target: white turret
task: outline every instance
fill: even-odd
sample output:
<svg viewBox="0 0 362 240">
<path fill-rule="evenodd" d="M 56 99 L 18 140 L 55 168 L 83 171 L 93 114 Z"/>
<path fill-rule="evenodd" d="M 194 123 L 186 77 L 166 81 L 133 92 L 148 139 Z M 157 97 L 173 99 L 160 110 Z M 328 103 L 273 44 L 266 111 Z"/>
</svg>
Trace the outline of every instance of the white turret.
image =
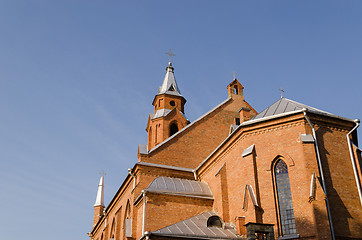
<svg viewBox="0 0 362 240">
<path fill-rule="evenodd" d="M 97 195 L 95 204 L 94 205 L 94 213 L 93 226 L 94 226 L 98 223 L 99 219 L 103 216 L 104 212 L 103 212 L 105 207 L 104 204 L 104 178 L 105 177 L 101 176 L 100 181 L 98 187 Z"/>
<path fill-rule="evenodd" d="M 104 206 L 104 178 L 105 177 L 101 176 L 100 181 L 98 186 L 98 190 L 95 205 L 94 203 L 94 207 L 99 206 Z"/>
</svg>

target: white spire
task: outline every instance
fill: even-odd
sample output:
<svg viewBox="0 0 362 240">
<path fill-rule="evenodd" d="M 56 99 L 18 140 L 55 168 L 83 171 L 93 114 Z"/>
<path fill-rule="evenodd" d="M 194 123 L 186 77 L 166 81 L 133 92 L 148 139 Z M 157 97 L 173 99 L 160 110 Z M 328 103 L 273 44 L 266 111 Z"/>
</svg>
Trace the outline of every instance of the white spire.
<svg viewBox="0 0 362 240">
<path fill-rule="evenodd" d="M 98 190 L 95 204 L 93 205 L 96 206 L 104 206 L 104 178 L 105 177 L 101 176 L 100 181 L 98 186 Z"/>
<path fill-rule="evenodd" d="M 159 90 L 159 94 L 167 93 L 169 94 L 176 95 L 180 95 L 181 97 L 181 92 L 178 87 L 175 78 L 174 73 L 174 69 L 171 62 L 170 61 L 168 65 L 166 68 L 166 74 L 162 85 Z"/>
</svg>

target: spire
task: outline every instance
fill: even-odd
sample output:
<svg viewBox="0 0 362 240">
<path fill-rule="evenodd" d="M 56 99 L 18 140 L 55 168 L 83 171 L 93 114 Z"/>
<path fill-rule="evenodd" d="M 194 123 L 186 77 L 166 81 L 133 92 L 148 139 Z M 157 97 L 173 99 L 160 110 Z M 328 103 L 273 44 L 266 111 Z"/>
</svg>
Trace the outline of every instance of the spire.
<svg viewBox="0 0 362 240">
<path fill-rule="evenodd" d="M 166 68 L 166 74 L 162 85 L 159 90 L 159 94 L 163 94 L 166 93 L 174 95 L 182 96 L 175 79 L 174 73 L 174 69 L 171 62 L 170 61 L 168 65 Z"/>
<path fill-rule="evenodd" d="M 95 205 L 94 203 L 94 207 L 99 206 L 103 206 L 104 208 L 104 178 L 105 177 L 101 176 L 100 181 L 98 186 L 98 190 Z"/>
</svg>

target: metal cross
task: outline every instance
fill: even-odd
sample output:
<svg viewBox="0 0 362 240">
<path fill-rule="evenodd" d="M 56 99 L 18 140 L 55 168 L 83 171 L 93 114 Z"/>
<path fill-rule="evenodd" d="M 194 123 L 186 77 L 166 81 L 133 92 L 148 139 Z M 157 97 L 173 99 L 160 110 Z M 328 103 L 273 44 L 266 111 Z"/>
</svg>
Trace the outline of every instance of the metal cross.
<svg viewBox="0 0 362 240">
<path fill-rule="evenodd" d="M 103 171 L 105 170 L 102 170 L 98 173 L 102 176 L 105 176 L 106 174 L 107 173 Z"/>
<path fill-rule="evenodd" d="M 164 53 L 167 54 L 169 57 L 169 62 L 171 62 L 171 57 L 173 56 L 177 56 L 171 52 L 171 49 L 169 49 L 169 52 Z"/>
<path fill-rule="evenodd" d="M 279 90 L 281 93 L 281 98 L 283 98 L 283 93 L 285 92 L 283 88 L 279 88 Z"/>
<path fill-rule="evenodd" d="M 237 74 L 234 70 L 233 75 L 233 79 L 236 79 L 236 74 Z"/>
</svg>

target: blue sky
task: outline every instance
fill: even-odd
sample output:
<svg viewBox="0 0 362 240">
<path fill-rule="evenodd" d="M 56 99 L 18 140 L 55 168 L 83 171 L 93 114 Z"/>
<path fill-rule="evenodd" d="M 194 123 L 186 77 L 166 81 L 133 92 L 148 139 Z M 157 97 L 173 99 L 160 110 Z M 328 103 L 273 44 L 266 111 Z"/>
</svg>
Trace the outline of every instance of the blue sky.
<svg viewBox="0 0 362 240">
<path fill-rule="evenodd" d="M 92 224 L 93 210 L 100 170 L 105 170 L 105 202 L 109 202 L 127 174 L 127 169 L 137 161 L 137 145 L 146 143 L 146 126 L 148 114 L 153 111 L 152 100 L 163 80 L 168 58 L 164 53 L 170 49 L 177 55 L 173 60 L 177 82 L 187 102 L 185 109 L 186 115 L 191 122 L 227 98 L 226 86 L 232 79 L 232 71 L 237 72 L 237 77 L 244 86 L 245 99 L 259 112 L 279 99 L 281 86 L 285 91 L 285 97 L 348 118 L 362 118 L 362 1 L 311 1 L 145 1 L 45 0 L 0 0 L 0 204 L 3 208 L 0 220 L 0 239 L 86 239 Z"/>
</svg>

